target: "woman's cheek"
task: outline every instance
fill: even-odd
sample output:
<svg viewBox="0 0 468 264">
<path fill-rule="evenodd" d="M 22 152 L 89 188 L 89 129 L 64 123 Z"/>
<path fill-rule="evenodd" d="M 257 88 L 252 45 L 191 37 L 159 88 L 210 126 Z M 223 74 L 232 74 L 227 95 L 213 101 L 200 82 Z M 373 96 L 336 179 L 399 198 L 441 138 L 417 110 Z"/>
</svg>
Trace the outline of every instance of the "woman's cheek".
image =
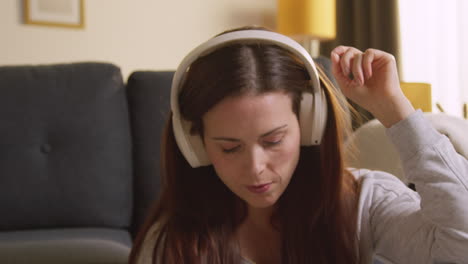
<svg viewBox="0 0 468 264">
<path fill-rule="evenodd" d="M 211 159 L 213 166 L 215 170 L 219 177 L 225 179 L 229 177 L 229 174 L 231 174 L 233 169 L 233 161 L 226 158 L 220 157 L 213 157 L 215 158 Z"/>
</svg>

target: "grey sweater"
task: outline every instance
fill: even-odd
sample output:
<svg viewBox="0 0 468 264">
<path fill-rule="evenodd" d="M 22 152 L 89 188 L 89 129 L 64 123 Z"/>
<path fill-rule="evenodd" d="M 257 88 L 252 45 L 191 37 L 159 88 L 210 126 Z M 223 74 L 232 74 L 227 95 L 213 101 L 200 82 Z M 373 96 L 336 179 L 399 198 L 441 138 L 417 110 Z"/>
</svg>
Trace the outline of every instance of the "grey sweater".
<svg viewBox="0 0 468 264">
<path fill-rule="evenodd" d="M 418 192 L 414 192 L 408 188 L 398 179 L 392 175 L 384 172 L 352 169 L 353 174 L 361 182 L 361 190 L 359 200 L 358 224 L 359 252 L 361 263 L 372 263 L 374 258 L 382 263 L 414 264 L 423 263 L 468 263 L 468 161 L 457 153 L 448 139 L 436 131 L 424 117 L 421 112 L 417 111 L 406 119 L 387 129 L 387 134 L 399 152 L 405 174 L 409 181 L 415 184 Z M 157 234 L 157 223 L 148 232 L 137 263 L 144 264 L 152 263 L 154 245 Z M 243 264 L 252 264 L 246 259 Z"/>
<path fill-rule="evenodd" d="M 399 152 L 405 174 L 408 180 L 416 185 L 417 193 L 410 190 L 392 175 L 382 172 L 363 170 L 357 170 L 353 172 L 361 181 L 361 194 L 359 202 L 359 251 L 362 259 L 361 263 L 370 263 L 373 255 L 383 263 L 468 263 L 468 160 L 457 153 L 448 139 L 436 131 L 432 126 L 423 116 L 421 112 L 417 111 L 408 118 L 387 129 L 387 134 Z"/>
</svg>

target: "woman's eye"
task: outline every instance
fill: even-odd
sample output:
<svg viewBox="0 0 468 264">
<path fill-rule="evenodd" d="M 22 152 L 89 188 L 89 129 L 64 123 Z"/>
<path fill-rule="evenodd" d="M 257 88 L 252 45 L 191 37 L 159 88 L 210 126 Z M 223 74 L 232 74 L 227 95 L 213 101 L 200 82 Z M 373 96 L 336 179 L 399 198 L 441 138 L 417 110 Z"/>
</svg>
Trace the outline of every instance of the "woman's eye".
<svg viewBox="0 0 468 264">
<path fill-rule="evenodd" d="M 270 140 L 272 141 L 266 141 L 264 142 L 266 146 L 273 146 L 278 145 L 282 142 L 282 138 L 278 138 L 280 139 Z"/>
<path fill-rule="evenodd" d="M 240 146 L 235 146 L 237 147 L 228 148 L 224 148 L 221 150 L 225 153 L 229 153 L 227 154 L 232 153 L 233 153 L 238 150 Z"/>
</svg>

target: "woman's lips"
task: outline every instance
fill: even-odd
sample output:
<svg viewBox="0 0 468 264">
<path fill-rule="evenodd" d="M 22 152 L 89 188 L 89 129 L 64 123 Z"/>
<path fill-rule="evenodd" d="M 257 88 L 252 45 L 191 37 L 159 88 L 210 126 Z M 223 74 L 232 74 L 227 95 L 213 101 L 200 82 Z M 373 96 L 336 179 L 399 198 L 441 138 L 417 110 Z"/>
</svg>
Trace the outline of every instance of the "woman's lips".
<svg viewBox="0 0 468 264">
<path fill-rule="evenodd" d="M 260 194 L 265 192 L 269 190 L 271 185 L 271 183 L 266 183 L 268 184 L 253 185 L 247 186 L 247 189 L 252 192 L 256 194 Z"/>
</svg>

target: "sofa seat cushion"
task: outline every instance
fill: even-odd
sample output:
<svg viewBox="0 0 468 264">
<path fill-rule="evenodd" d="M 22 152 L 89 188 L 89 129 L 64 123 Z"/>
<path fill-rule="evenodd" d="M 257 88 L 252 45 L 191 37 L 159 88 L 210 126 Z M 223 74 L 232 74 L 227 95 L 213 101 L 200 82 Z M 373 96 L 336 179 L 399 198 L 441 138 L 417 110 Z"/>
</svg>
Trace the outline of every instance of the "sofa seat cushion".
<svg viewBox="0 0 468 264">
<path fill-rule="evenodd" d="M 96 264 L 101 263 L 127 263 L 131 247 L 131 235 L 125 230 L 97 228 L 74 228 L 72 229 L 55 229 L 23 231 L 0 232 L 0 263 L 9 263 L 13 264 L 28 263 L 32 264 L 37 263 L 65 263 L 69 264 L 78 263 Z"/>
</svg>

